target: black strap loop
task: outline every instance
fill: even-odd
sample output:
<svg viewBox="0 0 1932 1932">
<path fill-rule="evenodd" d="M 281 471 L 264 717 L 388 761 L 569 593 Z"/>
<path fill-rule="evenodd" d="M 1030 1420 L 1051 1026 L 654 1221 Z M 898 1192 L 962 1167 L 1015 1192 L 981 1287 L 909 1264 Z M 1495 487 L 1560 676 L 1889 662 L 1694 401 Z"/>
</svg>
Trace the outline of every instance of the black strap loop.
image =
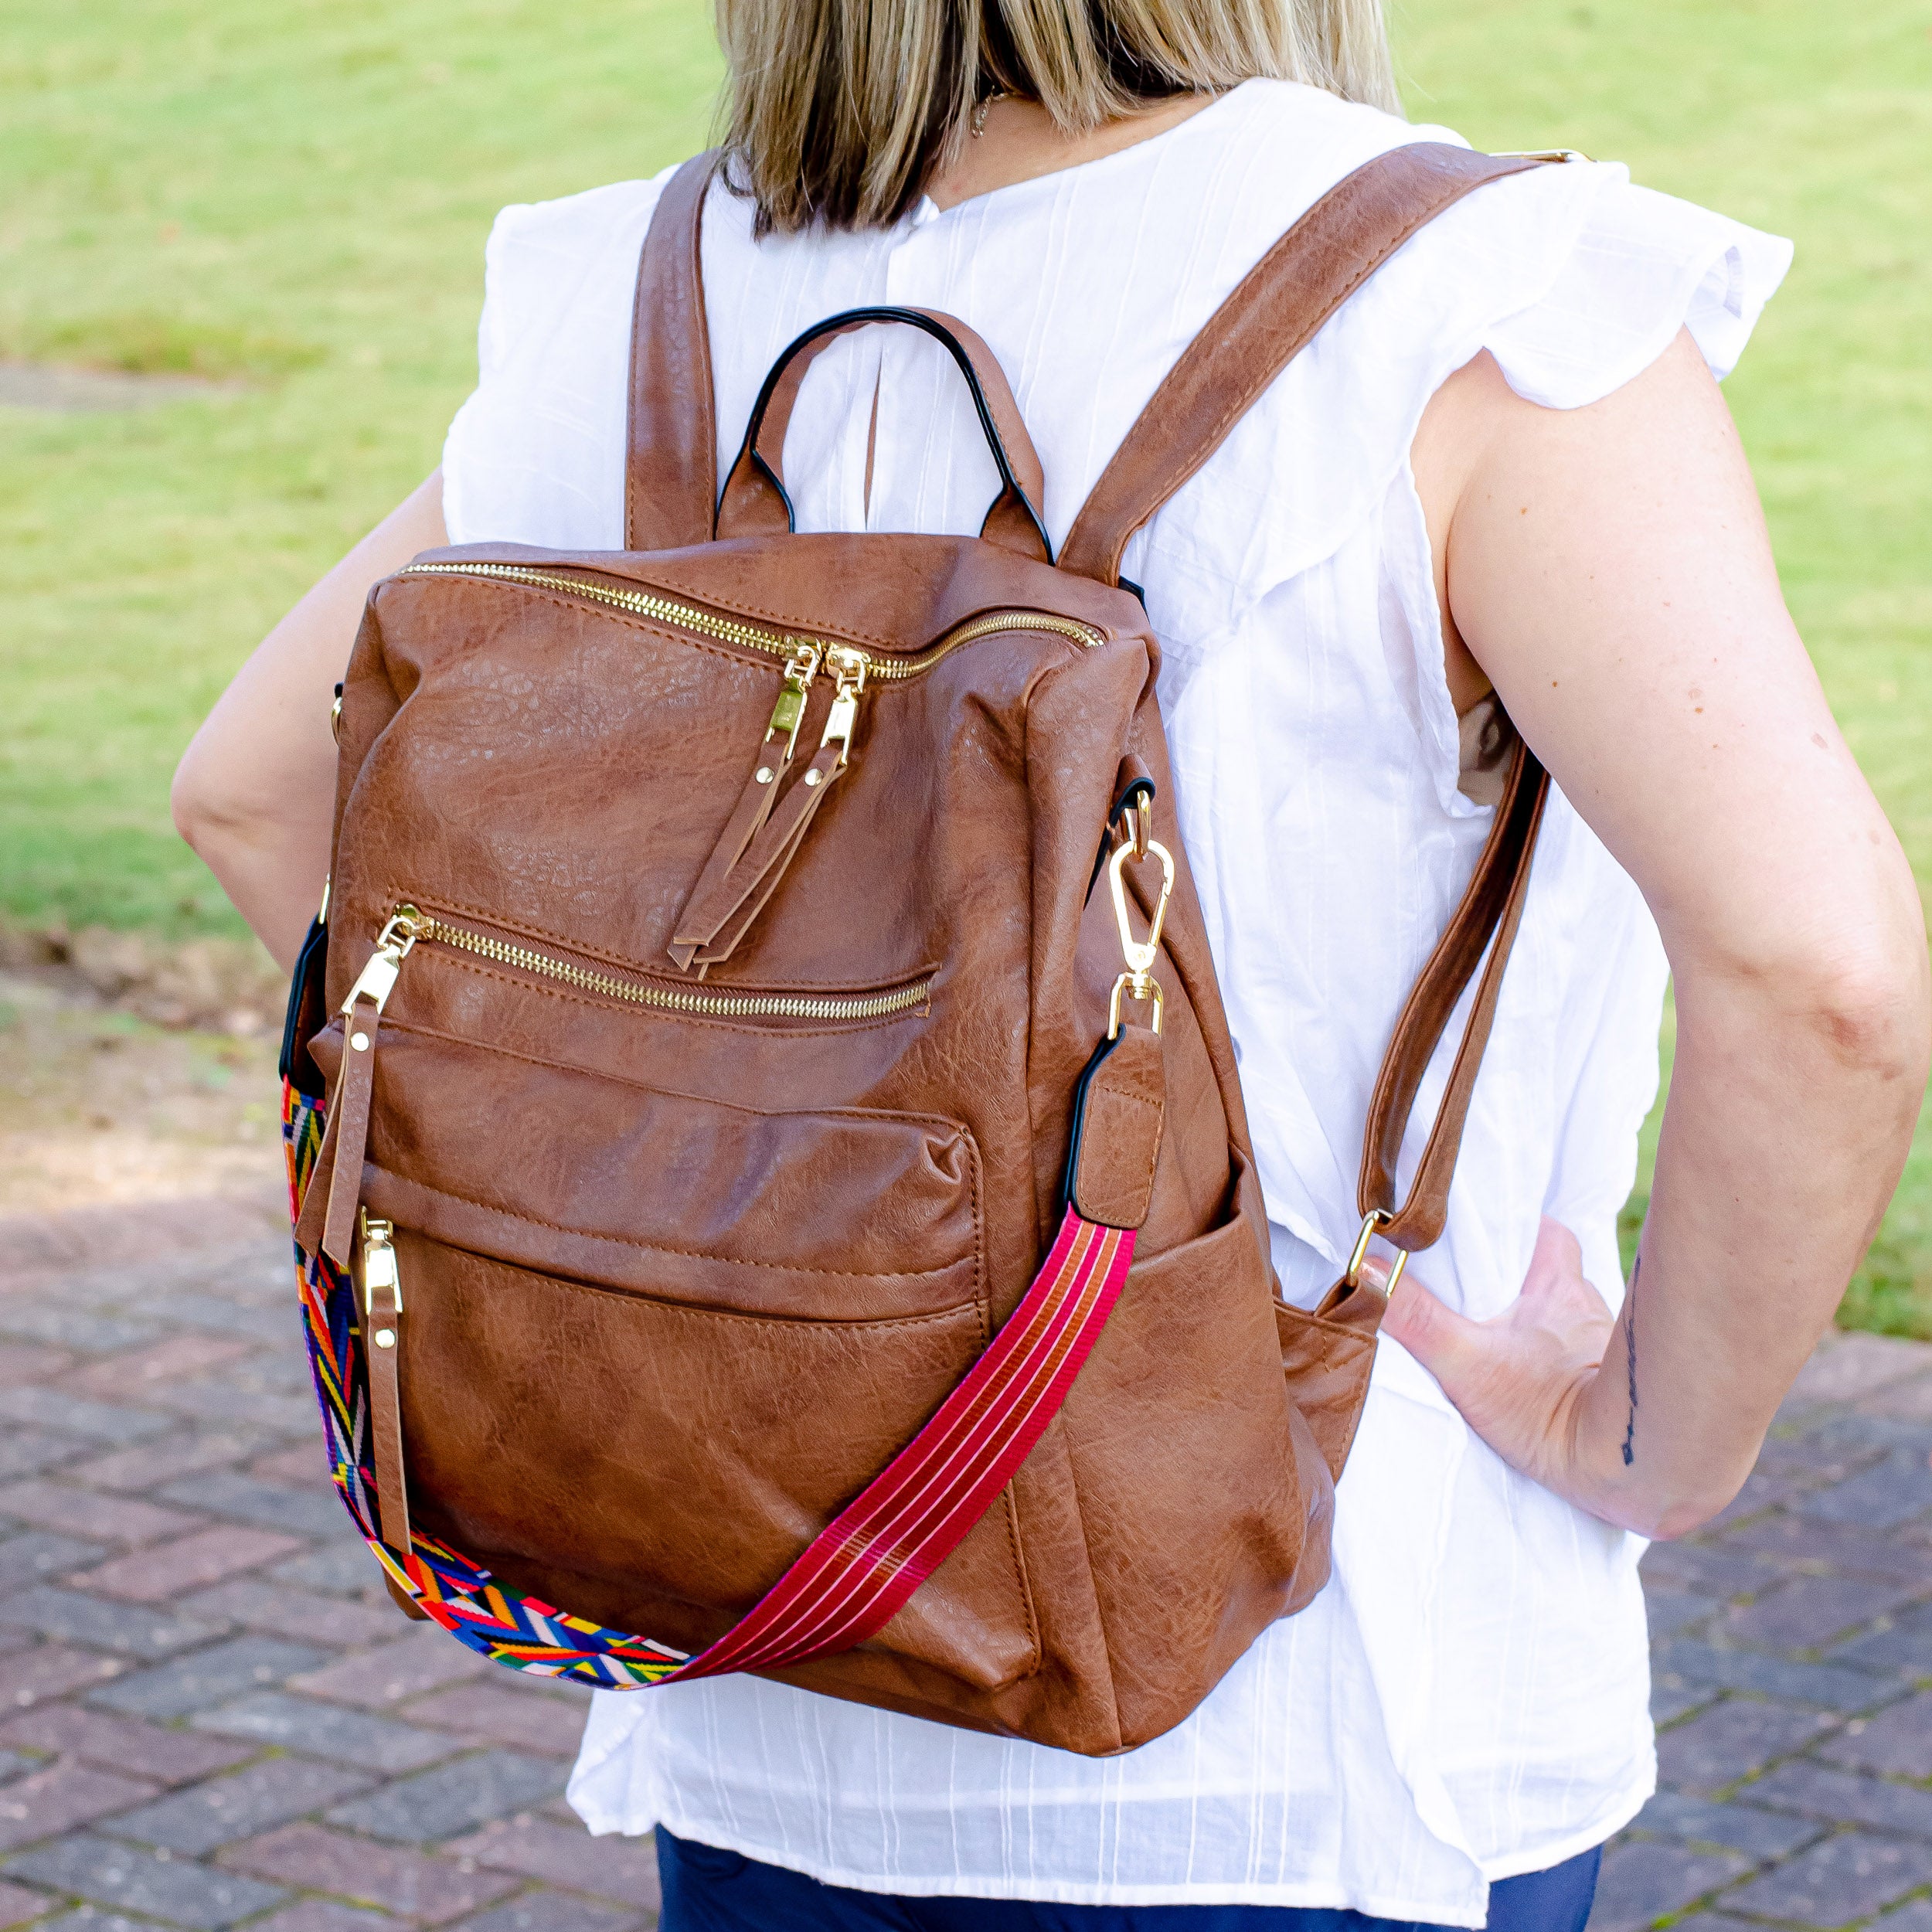
<svg viewBox="0 0 1932 1932">
<path fill-rule="evenodd" d="M 1038 509 L 1019 478 L 979 374 L 968 350 L 952 331 L 926 312 L 898 306 L 866 306 L 842 311 L 821 320 L 799 335 L 780 353 L 766 377 L 752 410 L 738 465 L 748 460 L 776 492 L 783 505 L 788 527 L 796 531 L 795 509 L 776 467 L 767 460 L 760 446 L 766 414 L 791 363 L 804 350 L 824 338 L 868 324 L 898 324 L 917 328 L 944 346 L 967 383 L 984 435 L 1002 481 L 1002 488 L 988 516 L 989 522 L 1002 502 L 1011 499 L 1023 510 L 1048 563 L 1054 555 Z M 730 488 L 730 478 L 720 497 L 720 511 Z"/>
</svg>

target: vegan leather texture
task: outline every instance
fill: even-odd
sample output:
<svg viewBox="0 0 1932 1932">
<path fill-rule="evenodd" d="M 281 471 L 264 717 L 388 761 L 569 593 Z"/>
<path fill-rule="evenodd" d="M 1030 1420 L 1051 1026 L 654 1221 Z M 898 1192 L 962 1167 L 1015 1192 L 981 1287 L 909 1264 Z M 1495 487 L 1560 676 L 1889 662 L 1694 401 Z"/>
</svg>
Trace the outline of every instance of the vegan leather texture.
<svg viewBox="0 0 1932 1932">
<path fill-rule="evenodd" d="M 1361 1413 L 1382 1302 L 1345 1282 L 1312 1315 L 1280 1299 L 1228 1030 L 1179 828 L 1155 690 L 1158 650 L 1138 598 L 1116 583 L 1119 550 L 1353 287 L 1440 206 L 1521 164 L 1431 148 L 1400 150 L 1352 177 L 1256 269 L 1148 407 L 1054 567 L 1026 539 L 1040 465 L 997 364 L 962 324 L 927 314 L 975 377 L 1007 484 L 984 537 L 791 533 L 782 495 L 782 429 L 810 344 L 774 374 L 719 510 L 698 231 L 713 158 L 690 162 L 665 190 L 640 262 L 624 553 L 562 553 L 502 543 L 436 551 L 372 590 L 345 685 L 325 1001 L 308 1052 L 334 1097 L 298 1238 L 334 1241 L 359 1210 L 394 1223 L 403 1303 L 373 1386 L 378 1510 L 405 1481 L 413 1522 L 534 1600 L 694 1652 L 728 1632 L 932 1417 L 1020 1304 L 1072 1201 L 1088 1220 L 1137 1232 L 1119 1303 L 1034 1449 L 938 1568 L 874 1636 L 767 1673 L 813 1691 L 1097 1755 L 1133 1748 L 1185 1718 L 1268 1624 L 1306 1605 L 1328 1579 L 1333 1492 Z M 1544 780 L 1522 750 L 1475 883 L 1403 1015 L 1377 1091 L 1364 1199 L 1417 1240 L 1439 1214 L 1524 886 Z M 1177 866 L 1154 974 L 1164 996 L 1158 1033 L 1133 1016 L 1098 1062 L 1122 945 L 1097 867 L 1152 789 L 1150 830 Z M 866 655 L 848 761 L 831 784 L 814 748 L 838 699 L 826 675 L 809 687 L 797 757 L 768 808 L 746 805 L 787 667 L 757 636 Z M 1424 1066 L 1487 950 L 1476 1009 L 1417 1186 L 1398 1209 L 1392 1168 Z M 369 1049 L 350 1049 L 338 1008 L 402 906 L 439 922 L 407 952 L 381 1015 L 358 1005 Z M 774 825 L 794 830 L 741 893 L 730 868 Z M 1158 868 L 1130 862 L 1124 876 L 1145 932 Z"/>
</svg>

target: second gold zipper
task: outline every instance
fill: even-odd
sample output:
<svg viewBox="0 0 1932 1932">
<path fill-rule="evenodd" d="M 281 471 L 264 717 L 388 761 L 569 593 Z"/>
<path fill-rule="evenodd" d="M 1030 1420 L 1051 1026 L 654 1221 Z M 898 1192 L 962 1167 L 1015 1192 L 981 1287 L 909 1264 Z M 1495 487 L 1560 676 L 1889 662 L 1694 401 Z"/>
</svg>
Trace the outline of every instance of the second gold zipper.
<svg viewBox="0 0 1932 1932">
<path fill-rule="evenodd" d="M 932 992 L 931 975 L 877 993 L 847 995 L 742 992 L 658 985 L 598 969 L 436 917 L 407 903 L 396 906 L 378 940 L 377 950 L 343 1005 L 348 1013 L 359 998 L 375 999 L 379 1013 L 409 954 L 419 942 L 437 944 L 601 997 L 637 1006 L 700 1017 L 761 1018 L 852 1021 L 887 1017 L 927 1004 Z"/>
</svg>

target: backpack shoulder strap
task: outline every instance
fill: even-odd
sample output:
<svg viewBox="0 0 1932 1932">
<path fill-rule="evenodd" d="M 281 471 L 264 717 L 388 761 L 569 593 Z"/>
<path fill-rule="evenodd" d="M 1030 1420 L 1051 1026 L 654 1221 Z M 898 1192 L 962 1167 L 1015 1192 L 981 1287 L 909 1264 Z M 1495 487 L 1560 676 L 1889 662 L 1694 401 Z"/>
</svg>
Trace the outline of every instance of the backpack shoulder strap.
<svg viewBox="0 0 1932 1932">
<path fill-rule="evenodd" d="M 1345 178 L 1288 230 L 1233 291 L 1179 359 L 1134 423 L 1078 515 L 1059 559 L 1063 568 L 1114 585 L 1128 539 L 1202 468 L 1254 403 L 1347 299 L 1417 232 L 1478 186 L 1540 165 L 1542 157 L 1488 155 L 1444 144 L 1415 144 L 1388 151 Z"/>
<path fill-rule="evenodd" d="M 700 232 L 704 202 L 720 157 L 714 149 L 682 165 L 662 192 L 641 254 L 633 318 L 626 466 L 624 546 L 632 550 L 682 548 L 711 539 L 717 502 L 716 437 L 712 367 L 700 255 Z"/>
<path fill-rule="evenodd" d="M 1475 1083 L 1494 1019 L 1505 970 L 1523 913 L 1536 838 L 1549 788 L 1548 774 L 1519 739 L 1505 790 L 1471 881 L 1401 1012 L 1372 1090 L 1358 1184 L 1358 1210 L 1364 1216 L 1363 1235 L 1375 1232 L 1405 1252 L 1430 1247 L 1440 1238 L 1446 1222 L 1448 1195 Z M 1481 974 L 1438 1111 L 1406 1198 L 1396 1200 L 1396 1165 L 1411 1112 L 1430 1060 L 1478 965 Z"/>
<path fill-rule="evenodd" d="M 1202 467 L 1244 414 L 1348 298 L 1420 230 L 1478 187 L 1566 156 L 1492 156 L 1443 144 L 1414 144 L 1387 152 L 1344 179 L 1286 233 L 1230 295 L 1154 393 L 1081 509 L 1059 560 L 1063 567 L 1114 584 L 1128 539 Z M 1539 762 L 1519 740 L 1503 796 L 1468 887 L 1401 1012 L 1372 1096 L 1357 1190 L 1364 1228 L 1346 1277 L 1352 1287 L 1371 1232 L 1406 1251 L 1430 1247 L 1440 1236 L 1462 1132 L 1523 906 L 1549 780 Z M 1429 1064 L 1461 998 L 1481 970 L 1442 1102 L 1406 1197 L 1396 1197 L 1396 1164 L 1412 1110 Z"/>
</svg>

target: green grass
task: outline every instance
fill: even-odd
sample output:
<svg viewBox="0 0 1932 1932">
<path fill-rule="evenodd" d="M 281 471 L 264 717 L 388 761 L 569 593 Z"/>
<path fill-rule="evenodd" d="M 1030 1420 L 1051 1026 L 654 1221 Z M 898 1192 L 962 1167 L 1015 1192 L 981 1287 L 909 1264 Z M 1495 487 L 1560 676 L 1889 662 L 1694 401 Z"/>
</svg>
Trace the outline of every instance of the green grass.
<svg viewBox="0 0 1932 1932">
<path fill-rule="evenodd" d="M 428 471 L 471 376 L 483 236 L 497 207 L 651 172 L 702 143 L 718 68 L 701 0 L 580 0 L 566 13 L 516 0 L 120 0 L 60 9 L 0 0 L 0 354 L 216 378 L 224 387 L 134 414 L 55 418 L 0 410 L 0 648 L 9 700 L 0 713 L 0 917 L 144 926 L 177 934 L 238 930 L 213 884 L 168 826 L 166 779 L 192 727 L 253 641 L 316 574 Z M 1932 890 L 1932 389 L 1923 372 L 1932 325 L 1932 270 L 1922 247 L 1924 157 L 1932 143 L 1932 32 L 1919 0 L 1822 9 L 1804 0 L 1398 0 L 1397 38 L 1413 111 L 1498 148 L 1570 145 L 1629 162 L 1638 179 L 1797 238 L 1799 264 L 1730 389 L 1770 507 L 1789 595 L 1845 730 Z M 1932 1131 L 1923 1128 L 1906 1185 L 1846 1308 L 1848 1320 L 1932 1335 Z"/>
<path fill-rule="evenodd" d="M 0 0 L 0 355 L 214 377 L 234 386 L 129 414 L 59 417 L 0 410 L 0 641 L 9 701 L 0 710 L 0 917 L 148 927 L 175 934 L 240 931 L 212 880 L 172 833 L 165 790 L 179 750 L 244 654 L 308 583 L 435 464 L 447 421 L 472 379 L 483 240 L 498 207 L 655 171 L 703 143 L 718 66 L 704 8 L 671 0 L 589 0 L 564 13 L 522 0 L 88 0 L 71 10 Z"/>
</svg>

